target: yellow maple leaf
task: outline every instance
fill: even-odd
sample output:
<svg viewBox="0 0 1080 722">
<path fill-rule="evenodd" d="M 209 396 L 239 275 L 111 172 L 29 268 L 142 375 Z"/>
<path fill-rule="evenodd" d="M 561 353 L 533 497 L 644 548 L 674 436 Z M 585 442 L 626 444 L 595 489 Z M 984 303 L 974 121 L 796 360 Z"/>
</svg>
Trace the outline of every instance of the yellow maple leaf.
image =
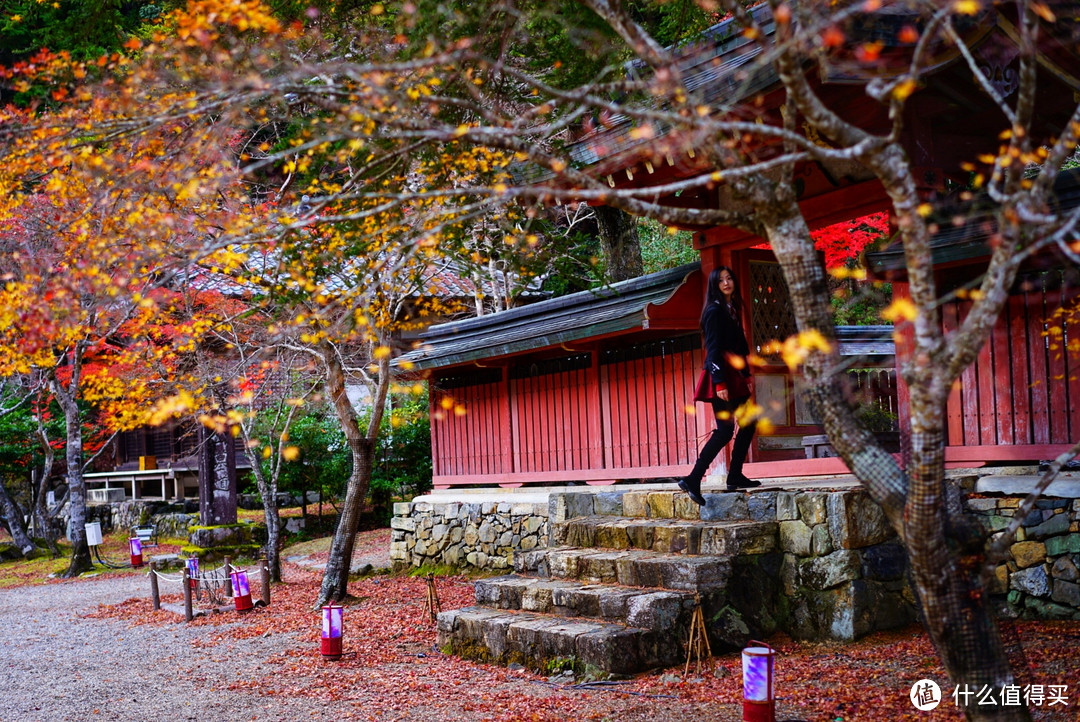
<svg viewBox="0 0 1080 722">
<path fill-rule="evenodd" d="M 918 311 L 913 302 L 905 298 L 896 298 L 888 307 L 881 311 L 882 318 L 888 321 L 895 323 L 902 321 L 912 321 L 917 317 Z"/>
</svg>

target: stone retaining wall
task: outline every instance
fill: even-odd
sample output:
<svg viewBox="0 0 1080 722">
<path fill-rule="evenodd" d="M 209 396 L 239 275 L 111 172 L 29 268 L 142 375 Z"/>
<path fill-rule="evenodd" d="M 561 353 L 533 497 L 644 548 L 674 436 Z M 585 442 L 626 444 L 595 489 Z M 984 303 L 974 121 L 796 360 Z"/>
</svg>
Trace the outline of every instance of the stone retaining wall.
<svg viewBox="0 0 1080 722">
<path fill-rule="evenodd" d="M 997 568 L 990 592 L 1005 596 L 1009 611 L 1019 616 L 1049 619 L 1080 619 L 1080 503 L 1080 499 L 1050 498 L 1038 499 L 1034 509 L 1026 515 L 1010 549 L 1010 558 Z M 976 495 L 967 499 L 968 510 L 995 536 L 1008 526 L 1014 519 L 1023 497 Z"/>
<path fill-rule="evenodd" d="M 431 503 L 422 502 L 394 503 L 394 516 L 391 520 L 392 538 L 390 551 L 391 561 L 396 568 L 429 564 L 469 568 L 503 570 L 513 568 L 513 553 L 547 546 L 548 532 L 548 504 L 497 502 L 465 503 Z"/>
</svg>

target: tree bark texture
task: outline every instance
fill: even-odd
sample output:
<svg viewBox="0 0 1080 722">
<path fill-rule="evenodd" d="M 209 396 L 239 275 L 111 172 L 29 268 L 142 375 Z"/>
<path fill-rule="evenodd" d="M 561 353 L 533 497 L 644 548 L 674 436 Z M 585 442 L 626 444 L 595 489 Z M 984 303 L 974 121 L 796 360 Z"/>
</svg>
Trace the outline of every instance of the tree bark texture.
<svg viewBox="0 0 1080 722">
<path fill-rule="evenodd" d="M 638 277 L 644 274 L 640 242 L 637 227 L 637 219 L 620 209 L 600 205 L 594 209 L 597 220 L 599 236 L 603 247 L 606 260 L 606 273 L 608 281 L 613 283 Z"/>
<path fill-rule="evenodd" d="M 378 384 L 372 399 L 372 412 L 366 434 L 361 431 L 355 411 L 347 397 L 343 365 L 336 349 L 328 343 L 320 351 L 326 367 L 326 390 L 345 435 L 351 451 L 352 467 L 342 511 L 334 536 L 320 591 L 318 606 L 332 600 L 343 600 L 347 595 L 347 585 L 356 533 L 358 528 L 364 500 L 367 495 L 372 472 L 375 444 L 389 386 L 389 358 L 384 358 L 378 361 Z"/>
<path fill-rule="evenodd" d="M 879 504 L 907 547 L 912 583 L 922 610 L 926 628 L 954 684 L 977 691 L 986 686 L 996 689 L 1016 683 L 980 578 L 982 545 L 973 550 L 949 533 L 957 522 L 947 512 L 944 467 L 945 441 L 943 407 L 938 401 L 938 382 L 932 374 L 911 376 L 912 457 L 906 471 L 854 420 L 837 351 L 836 337 L 829 309 L 825 270 L 818 259 L 803 216 L 795 203 L 776 202 L 760 210 L 769 241 L 781 264 L 800 331 L 819 331 L 833 347 L 830 353 L 812 352 L 804 368 L 808 400 L 827 431 L 830 442 Z M 974 704 L 964 707 L 969 719 L 1028 720 L 1027 709 Z"/>
<path fill-rule="evenodd" d="M 30 557 L 39 549 L 27 533 L 22 511 L 8 493 L 6 488 L 0 483 L 0 507 L 10 533 L 15 544 L 25 559 Z"/>
<path fill-rule="evenodd" d="M 55 379 L 52 385 L 55 396 L 64 414 L 66 435 L 66 454 L 69 505 L 70 531 L 69 535 L 72 546 L 72 557 L 68 568 L 62 575 L 66 578 L 71 578 L 91 569 L 93 565 L 85 533 L 86 513 L 86 492 L 82 466 L 83 462 L 83 444 L 81 416 L 74 394 L 78 381 L 78 369 L 72 375 L 70 391 L 63 388 Z"/>
</svg>

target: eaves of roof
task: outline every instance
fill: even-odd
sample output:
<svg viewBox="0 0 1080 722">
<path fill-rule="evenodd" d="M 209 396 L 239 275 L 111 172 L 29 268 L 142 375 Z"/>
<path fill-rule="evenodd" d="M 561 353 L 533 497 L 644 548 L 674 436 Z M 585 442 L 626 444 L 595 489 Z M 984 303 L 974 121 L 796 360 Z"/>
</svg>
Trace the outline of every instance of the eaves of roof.
<svg viewBox="0 0 1080 722">
<path fill-rule="evenodd" d="M 967 262 L 972 263 L 988 259 L 991 253 L 990 239 L 998 232 L 994 210 L 986 208 L 987 198 L 981 197 L 978 202 L 984 206 L 983 210 L 978 210 L 959 213 L 949 211 L 956 217 L 965 219 L 962 224 L 943 223 L 931 239 L 932 264 L 936 267 L 948 264 Z M 883 250 L 866 254 L 867 270 L 877 277 L 893 277 L 907 272 L 903 245 L 898 239 Z M 1062 172 L 1056 180 L 1054 188 L 1055 200 L 1054 213 L 1063 214 L 1080 208 L 1080 167 Z"/>
<path fill-rule="evenodd" d="M 579 340 L 649 328 L 648 307 L 664 304 L 700 266 L 695 263 L 614 284 L 602 289 L 581 292 L 493 314 L 433 326 L 420 335 L 420 347 L 396 359 L 396 365 L 411 364 L 420 370 L 459 365 L 482 360 L 553 347 Z"/>
</svg>

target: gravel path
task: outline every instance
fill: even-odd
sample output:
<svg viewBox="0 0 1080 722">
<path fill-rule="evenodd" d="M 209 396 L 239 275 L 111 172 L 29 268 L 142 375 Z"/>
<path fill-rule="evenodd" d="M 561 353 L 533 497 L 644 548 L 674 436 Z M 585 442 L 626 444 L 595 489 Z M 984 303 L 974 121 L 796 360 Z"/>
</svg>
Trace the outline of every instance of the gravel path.
<svg viewBox="0 0 1080 722">
<path fill-rule="evenodd" d="M 256 720 L 336 719 L 333 708 L 309 699 L 261 696 L 224 689 L 241 674 L 250 679 L 266 658 L 296 646 L 296 640 L 281 634 L 201 648 L 194 647 L 191 642 L 211 633 L 209 629 L 178 625 L 128 627 L 126 623 L 105 619 L 84 619 L 81 615 L 96 610 L 99 604 L 115 604 L 132 597 L 149 598 L 149 584 L 144 576 L 131 576 L 0 590 L 0 720 L 7 722 L 61 720 Z"/>
</svg>

